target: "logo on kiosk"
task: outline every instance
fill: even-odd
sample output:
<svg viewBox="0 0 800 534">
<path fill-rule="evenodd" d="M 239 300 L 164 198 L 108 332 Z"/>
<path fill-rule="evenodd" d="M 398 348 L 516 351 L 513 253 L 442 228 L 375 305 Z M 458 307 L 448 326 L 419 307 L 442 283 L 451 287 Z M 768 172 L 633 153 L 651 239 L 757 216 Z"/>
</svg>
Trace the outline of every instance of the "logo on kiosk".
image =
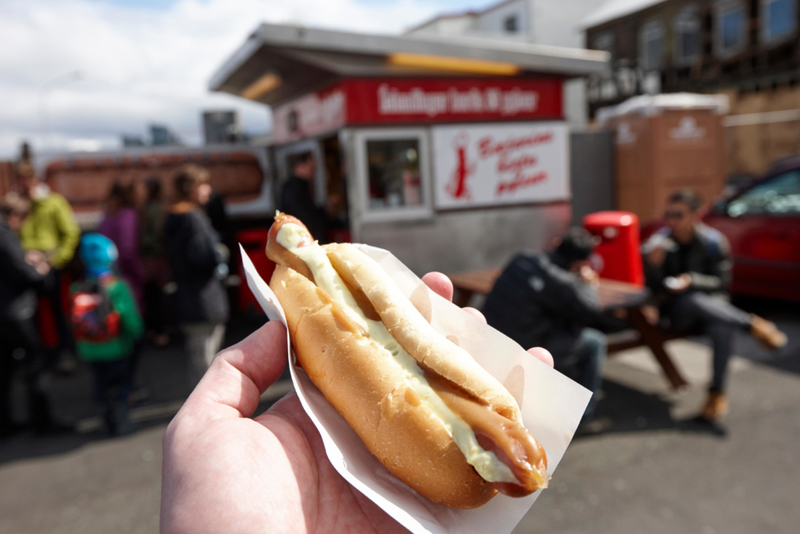
<svg viewBox="0 0 800 534">
<path fill-rule="evenodd" d="M 471 197 L 469 189 L 467 186 L 467 178 L 474 173 L 476 166 L 468 161 L 467 153 L 469 142 L 469 136 L 467 132 L 462 131 L 454 138 L 453 145 L 456 155 L 456 166 L 452 174 L 450 182 L 446 186 L 446 191 L 455 199 L 465 199 L 469 200 Z"/>
<path fill-rule="evenodd" d="M 437 209 L 456 209 L 560 200 L 569 198 L 567 136 L 566 124 L 558 122 L 502 124 L 446 125 L 432 127 L 434 163 L 434 196 Z"/>
<path fill-rule="evenodd" d="M 699 127 L 698 126 L 694 117 L 686 116 L 680 119 L 678 127 L 670 129 L 670 138 L 679 140 L 692 139 L 697 139 L 705 137 L 705 128 Z"/>
</svg>

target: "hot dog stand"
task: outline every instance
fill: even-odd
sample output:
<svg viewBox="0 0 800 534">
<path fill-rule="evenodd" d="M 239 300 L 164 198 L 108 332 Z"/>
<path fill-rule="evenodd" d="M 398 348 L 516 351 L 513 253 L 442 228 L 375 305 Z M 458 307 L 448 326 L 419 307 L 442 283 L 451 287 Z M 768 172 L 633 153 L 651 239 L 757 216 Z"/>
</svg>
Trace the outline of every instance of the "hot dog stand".
<svg viewBox="0 0 800 534">
<path fill-rule="evenodd" d="M 569 132 L 563 117 L 563 79 L 604 70 L 607 56 L 603 52 L 545 47 L 522 42 L 484 39 L 370 35 L 263 23 L 213 76 L 209 89 L 234 94 L 272 106 L 273 127 L 270 152 L 279 185 L 290 175 L 295 158 L 310 151 L 316 160 L 315 199 L 338 223 L 338 236 L 389 249 L 415 271 L 471 269 L 497 265 L 521 248 L 541 248 L 570 223 Z"/>
</svg>

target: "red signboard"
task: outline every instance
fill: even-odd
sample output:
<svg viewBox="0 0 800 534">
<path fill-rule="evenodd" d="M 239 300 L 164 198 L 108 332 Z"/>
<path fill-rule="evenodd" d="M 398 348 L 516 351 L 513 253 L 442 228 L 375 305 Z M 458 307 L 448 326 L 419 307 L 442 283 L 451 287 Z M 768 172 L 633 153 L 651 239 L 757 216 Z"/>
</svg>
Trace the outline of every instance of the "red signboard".
<svg viewBox="0 0 800 534">
<path fill-rule="evenodd" d="M 280 144 L 310 137 L 348 125 L 381 124 L 407 124 L 561 119 L 563 114 L 562 95 L 562 80 L 558 78 L 495 78 L 473 79 L 451 78 L 370 78 L 366 79 L 346 79 L 315 93 L 307 94 L 273 109 L 273 143 Z"/>
<path fill-rule="evenodd" d="M 559 119 L 563 116 L 562 93 L 562 81 L 558 78 L 495 78 L 485 79 L 435 78 L 429 79 L 385 78 L 381 79 L 346 79 L 341 84 L 346 96 L 348 124 L 395 123 L 422 123 L 501 120 Z"/>
</svg>

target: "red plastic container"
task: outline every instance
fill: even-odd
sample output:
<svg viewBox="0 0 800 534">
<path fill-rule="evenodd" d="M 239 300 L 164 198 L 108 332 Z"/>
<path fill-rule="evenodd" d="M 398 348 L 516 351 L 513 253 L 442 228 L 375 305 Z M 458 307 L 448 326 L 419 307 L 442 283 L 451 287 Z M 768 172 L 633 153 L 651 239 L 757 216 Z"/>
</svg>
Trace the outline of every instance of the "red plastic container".
<svg viewBox="0 0 800 534">
<path fill-rule="evenodd" d="M 257 271 L 266 282 L 269 282 L 275 267 L 275 263 L 268 259 L 266 255 L 266 248 L 269 232 L 269 228 L 263 229 L 251 229 L 242 231 L 237 234 L 237 239 L 252 261 Z M 253 311 L 261 313 L 262 311 L 260 306 L 248 287 L 241 258 L 239 264 L 239 273 L 240 281 L 238 298 L 239 312 Z"/>
<path fill-rule="evenodd" d="M 583 226 L 591 233 L 600 239 L 590 260 L 593 267 L 599 274 L 601 278 L 621 281 L 641 286 L 645 285 L 640 247 L 639 220 L 634 213 L 619 211 L 603 211 L 586 215 L 583 220 Z"/>
</svg>

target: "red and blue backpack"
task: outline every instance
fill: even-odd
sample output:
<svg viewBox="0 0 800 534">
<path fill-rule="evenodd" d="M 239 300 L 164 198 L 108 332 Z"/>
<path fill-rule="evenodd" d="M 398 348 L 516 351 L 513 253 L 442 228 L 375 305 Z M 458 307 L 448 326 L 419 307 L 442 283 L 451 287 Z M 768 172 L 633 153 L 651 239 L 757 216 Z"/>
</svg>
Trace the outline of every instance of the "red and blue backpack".
<svg viewBox="0 0 800 534">
<path fill-rule="evenodd" d="M 117 338 L 120 333 L 120 315 L 114 308 L 103 282 L 99 280 L 91 280 L 75 284 L 71 297 L 71 317 L 73 329 L 73 335 L 76 341 L 93 342 L 106 342 Z"/>
</svg>

